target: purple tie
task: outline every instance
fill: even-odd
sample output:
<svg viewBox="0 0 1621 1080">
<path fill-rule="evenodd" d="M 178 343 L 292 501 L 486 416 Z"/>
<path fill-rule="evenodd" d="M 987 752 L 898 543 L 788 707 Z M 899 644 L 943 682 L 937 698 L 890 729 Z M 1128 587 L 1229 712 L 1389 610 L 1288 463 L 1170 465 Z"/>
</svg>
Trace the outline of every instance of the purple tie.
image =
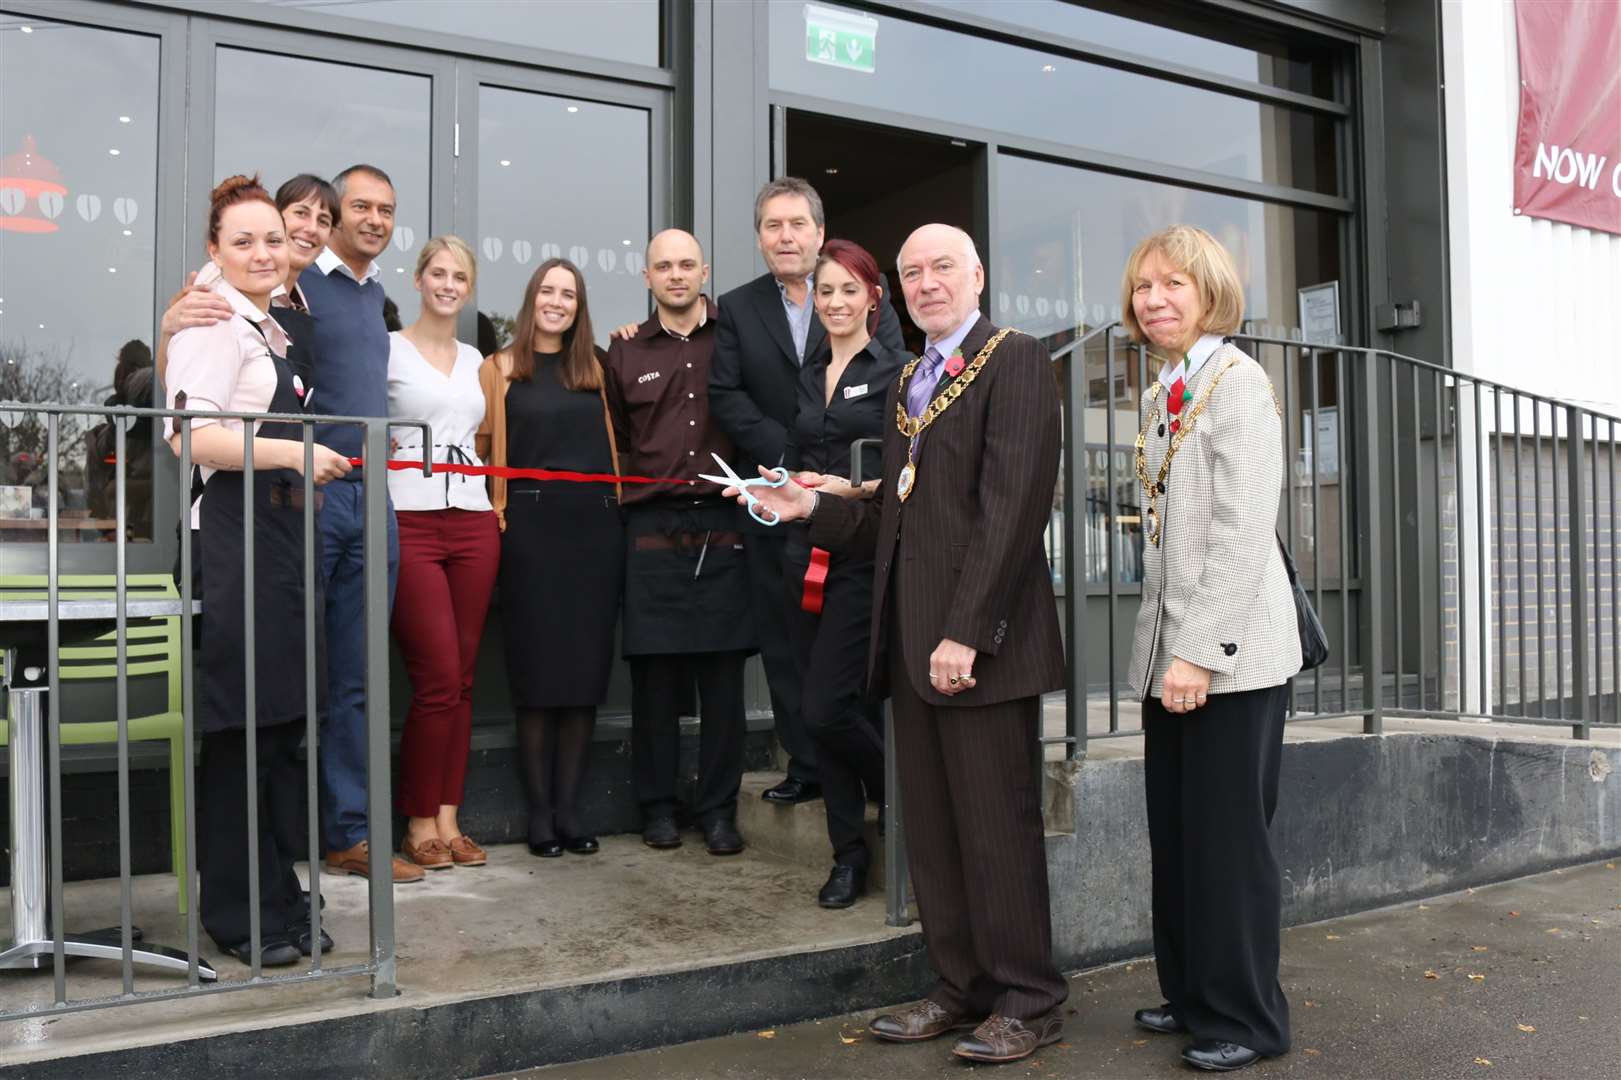
<svg viewBox="0 0 1621 1080">
<path fill-rule="evenodd" d="M 923 362 L 915 373 L 908 388 L 907 399 L 908 414 L 913 417 L 921 416 L 927 405 L 939 380 L 944 359 L 933 346 L 929 346 L 924 353 Z"/>
</svg>

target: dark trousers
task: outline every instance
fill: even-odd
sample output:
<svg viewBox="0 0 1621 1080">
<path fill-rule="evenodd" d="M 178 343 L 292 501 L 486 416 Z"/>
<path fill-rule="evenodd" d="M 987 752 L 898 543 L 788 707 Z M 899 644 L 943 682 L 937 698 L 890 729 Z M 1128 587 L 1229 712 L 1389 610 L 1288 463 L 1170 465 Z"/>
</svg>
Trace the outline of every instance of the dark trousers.
<svg viewBox="0 0 1621 1080">
<path fill-rule="evenodd" d="M 865 692 L 872 598 L 872 563 L 834 556 L 824 588 L 821 614 L 806 613 L 801 603 L 806 565 L 791 546 L 787 566 L 787 607 L 802 689 L 802 718 L 807 731 L 819 748 L 817 765 L 835 864 L 866 868 L 871 860 L 863 834 L 867 801 L 884 801 L 884 775 L 881 706 L 870 703 Z"/>
<path fill-rule="evenodd" d="M 397 521 L 400 540 L 399 590 L 391 622 L 411 682 L 412 697 L 402 736 L 396 806 L 401 813 L 418 818 L 434 818 L 442 805 L 461 805 L 470 744 L 473 675 L 499 561 L 500 535 L 494 513 L 452 509 L 399 512 Z"/>
<path fill-rule="evenodd" d="M 1028 1021 L 1064 1002 L 1069 987 L 1052 960 L 1049 896 L 1038 776 L 1034 749 L 1040 714 L 1039 697 L 977 707 L 935 707 L 918 698 L 905 672 L 899 647 L 890 648 L 895 743 L 910 870 L 930 958 L 942 980 L 928 996 L 953 1013 L 978 1016 L 993 1012 Z"/>
<path fill-rule="evenodd" d="M 817 745 L 805 728 L 801 711 L 801 679 L 788 624 L 788 612 L 781 601 L 784 593 L 786 536 L 778 529 L 769 534 L 749 533 L 745 547 L 753 619 L 772 704 L 776 739 L 788 757 L 788 776 L 811 782 L 818 781 Z"/>
<path fill-rule="evenodd" d="M 747 652 L 730 652 L 629 656 L 632 682 L 632 733 L 633 771 L 644 821 L 674 815 L 680 747 L 679 719 L 682 703 L 689 699 L 688 688 L 695 681 L 700 701 L 700 745 L 697 793 L 691 811 L 700 824 L 734 819 L 743 768 L 746 721 L 743 692 L 743 673 Z"/>
<path fill-rule="evenodd" d="M 1290 1046 L 1289 1009 L 1278 981 L 1281 904 L 1280 874 L 1268 832 L 1276 807 L 1287 684 L 1272 688 L 1210 696 L 1208 704 L 1189 714 L 1169 714 L 1155 697 L 1143 702 L 1147 811 L 1152 853 L 1152 902 L 1155 955 L 1162 993 L 1194 1037 L 1234 1042 L 1267 1055 L 1283 1054 Z"/>
<path fill-rule="evenodd" d="M 251 906 L 248 831 L 247 737 L 244 729 L 204 733 L 201 742 L 198 820 L 199 915 L 202 926 L 221 948 L 230 948 L 249 940 Z M 305 723 L 297 722 L 257 728 L 255 741 L 257 786 L 258 848 L 261 941 L 289 940 L 308 911 L 293 865 L 307 845 L 301 835 L 299 810 L 306 793 L 306 774 L 296 752 L 305 732 Z"/>
</svg>

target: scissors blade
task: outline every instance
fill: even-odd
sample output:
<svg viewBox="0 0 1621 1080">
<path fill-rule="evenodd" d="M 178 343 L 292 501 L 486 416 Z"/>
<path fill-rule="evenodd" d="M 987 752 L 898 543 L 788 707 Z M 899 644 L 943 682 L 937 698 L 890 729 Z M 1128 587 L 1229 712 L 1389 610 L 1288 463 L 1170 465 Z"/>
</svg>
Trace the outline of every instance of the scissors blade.
<svg viewBox="0 0 1621 1080">
<path fill-rule="evenodd" d="M 730 477 L 717 476 L 709 474 L 698 474 L 698 478 L 724 487 L 737 486 L 738 482 L 734 478 Z"/>
<path fill-rule="evenodd" d="M 711 456 L 721 470 L 729 479 L 729 484 L 742 488 L 744 481 L 732 468 L 725 460 L 721 459 L 717 453 L 712 452 Z"/>
</svg>

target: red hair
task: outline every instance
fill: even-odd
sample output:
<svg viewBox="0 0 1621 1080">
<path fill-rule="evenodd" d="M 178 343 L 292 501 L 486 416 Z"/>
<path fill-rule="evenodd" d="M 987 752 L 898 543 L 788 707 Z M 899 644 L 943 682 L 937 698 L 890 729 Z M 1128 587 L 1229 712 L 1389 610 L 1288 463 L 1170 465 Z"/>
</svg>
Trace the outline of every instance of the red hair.
<svg viewBox="0 0 1621 1080">
<path fill-rule="evenodd" d="M 851 241 L 840 239 L 831 239 L 824 244 L 816 263 L 817 274 L 825 263 L 835 262 L 867 288 L 869 301 L 873 306 L 866 321 L 869 335 L 876 333 L 880 314 L 876 305 L 883 302 L 879 283 L 880 273 L 875 259 L 865 248 Z"/>
<path fill-rule="evenodd" d="M 208 238 L 211 243 L 217 243 L 219 227 L 224 210 L 230 206 L 249 201 L 263 201 L 273 209 L 277 209 L 275 202 L 260 182 L 257 172 L 253 177 L 234 175 L 225 179 L 212 191 L 208 231 Z"/>
</svg>

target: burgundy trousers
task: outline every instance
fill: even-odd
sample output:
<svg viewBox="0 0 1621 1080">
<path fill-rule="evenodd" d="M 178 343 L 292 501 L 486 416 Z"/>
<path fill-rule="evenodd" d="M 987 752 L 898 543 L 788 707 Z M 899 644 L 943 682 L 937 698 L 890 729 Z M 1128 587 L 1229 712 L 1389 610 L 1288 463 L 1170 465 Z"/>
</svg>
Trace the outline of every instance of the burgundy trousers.
<svg viewBox="0 0 1621 1080">
<path fill-rule="evenodd" d="M 461 805 L 470 743 L 473 680 L 477 656 L 499 564 L 499 531 L 494 512 L 452 509 L 397 512 L 400 548 L 399 579 L 391 626 L 403 654 L 413 694 L 402 738 L 396 808 L 406 816 L 432 818 L 442 805 Z"/>
</svg>

